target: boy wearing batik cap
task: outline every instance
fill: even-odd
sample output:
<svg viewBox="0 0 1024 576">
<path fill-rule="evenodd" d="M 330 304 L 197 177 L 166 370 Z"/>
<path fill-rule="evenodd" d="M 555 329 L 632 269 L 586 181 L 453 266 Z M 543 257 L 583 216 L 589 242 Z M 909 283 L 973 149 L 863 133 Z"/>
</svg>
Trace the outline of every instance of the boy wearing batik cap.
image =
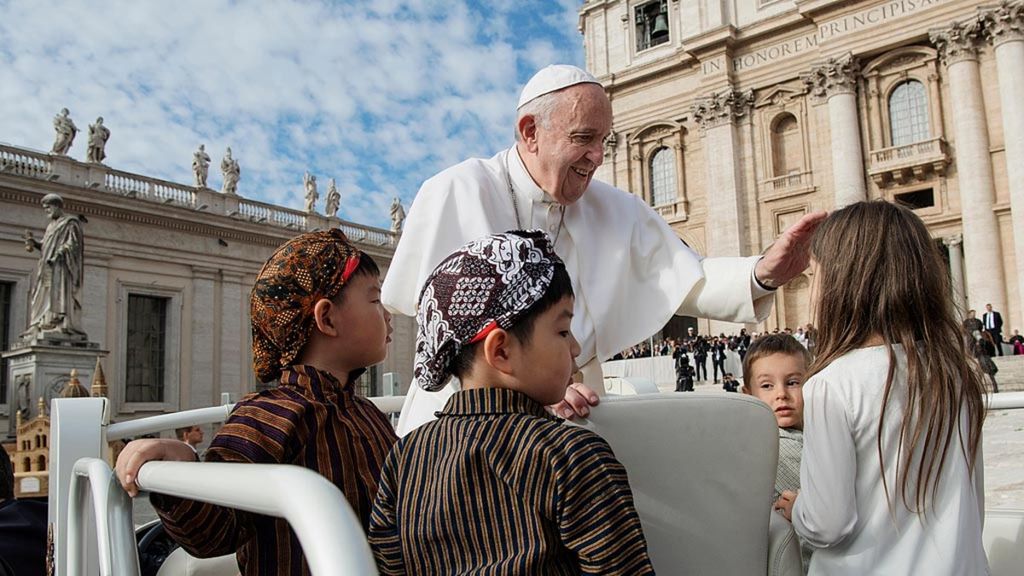
<svg viewBox="0 0 1024 576">
<path fill-rule="evenodd" d="M 213 440 L 206 454 L 206 461 L 254 463 L 293 464 L 314 470 L 339 487 L 366 528 L 381 466 L 397 438 L 386 416 L 367 400 L 354 395 L 354 381 L 371 365 L 384 360 L 390 338 L 390 314 L 381 307 L 379 270 L 371 258 L 351 245 L 340 230 L 304 234 L 286 243 L 273 254 L 258 275 L 251 296 L 254 369 L 260 381 L 278 386 L 242 398 Z M 154 494 L 150 497 L 169 534 L 194 556 L 209 557 L 236 552 L 242 575 L 298 575 L 310 573 L 297 538 L 285 520 Z M 196 460 L 195 452 L 185 443 L 174 440 L 144 440 L 129 443 L 119 457 L 115 468 L 122 485 L 134 496 L 139 492 L 135 481 L 140 465 L 149 460 Z"/>
<path fill-rule="evenodd" d="M 426 281 L 419 300 L 415 376 L 428 391 L 442 388 L 454 375 L 462 385 L 433 422 L 421 426 L 399 440 L 385 462 L 370 525 L 370 541 L 381 573 L 425 576 L 447 574 L 648 574 L 653 572 L 625 471 L 603 439 L 588 430 L 565 424 L 542 407 L 562 399 L 580 349 L 570 330 L 574 297 L 568 274 L 543 231 L 514 232 L 489 236 L 470 243 L 441 262 Z"/>
</svg>

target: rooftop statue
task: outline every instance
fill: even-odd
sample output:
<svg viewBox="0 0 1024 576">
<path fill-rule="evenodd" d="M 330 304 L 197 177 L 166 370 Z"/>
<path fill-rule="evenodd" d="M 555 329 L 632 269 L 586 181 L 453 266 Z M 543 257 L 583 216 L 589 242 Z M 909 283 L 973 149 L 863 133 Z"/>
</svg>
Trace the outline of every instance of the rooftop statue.
<svg viewBox="0 0 1024 576">
<path fill-rule="evenodd" d="M 307 171 L 304 175 L 303 179 L 305 191 L 305 211 L 308 213 L 315 213 L 315 204 L 319 196 L 317 189 L 316 176 L 311 174 Z"/>
<path fill-rule="evenodd" d="M 210 156 L 205 151 L 205 145 L 201 144 L 196 152 L 194 152 L 192 166 L 193 171 L 195 178 L 195 186 L 198 188 L 207 188 L 207 183 L 210 160 Z"/>
<path fill-rule="evenodd" d="M 401 233 L 406 215 L 405 211 L 398 197 L 395 197 L 390 208 L 390 214 L 392 222 L 391 231 L 397 233 Z"/>
<path fill-rule="evenodd" d="M 63 108 L 60 113 L 54 117 L 53 123 L 56 134 L 54 143 L 51 151 L 53 154 L 66 155 L 69 150 L 78 131 L 77 127 L 69 116 L 69 109 Z"/>
<path fill-rule="evenodd" d="M 335 180 L 333 178 L 329 180 L 329 186 L 326 200 L 325 215 L 329 217 L 335 217 L 340 205 L 341 196 L 336 186 Z"/>
<path fill-rule="evenodd" d="M 110 135 L 110 130 L 103 125 L 103 117 L 98 117 L 95 123 L 89 126 L 89 137 L 87 153 L 87 161 L 91 163 L 101 163 L 106 156 L 105 151 L 105 147 Z"/>
<path fill-rule="evenodd" d="M 221 168 L 223 176 L 223 181 L 222 192 L 226 194 L 237 194 L 237 187 L 240 177 L 240 167 L 238 161 L 232 157 L 231 147 L 227 147 L 226 154 L 221 163 Z"/>
</svg>

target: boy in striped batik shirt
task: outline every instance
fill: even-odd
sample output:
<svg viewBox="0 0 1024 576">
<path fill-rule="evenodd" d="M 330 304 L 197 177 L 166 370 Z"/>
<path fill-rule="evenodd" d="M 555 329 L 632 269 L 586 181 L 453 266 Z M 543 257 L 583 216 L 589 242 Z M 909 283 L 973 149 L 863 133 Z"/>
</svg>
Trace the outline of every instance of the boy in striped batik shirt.
<svg viewBox="0 0 1024 576">
<path fill-rule="evenodd" d="M 286 243 L 272 255 L 258 275 L 250 296 L 254 371 L 259 379 L 273 387 L 242 398 L 210 444 L 205 461 L 299 465 L 315 471 L 339 487 L 366 528 L 382 463 L 397 438 L 386 416 L 368 400 L 354 394 L 354 382 L 368 366 L 384 361 L 390 339 L 390 314 L 381 306 L 379 269 L 370 257 L 353 246 L 339 229 L 303 234 Z M 310 572 L 297 537 L 286 520 L 153 493 L 151 501 L 172 538 L 194 556 L 209 557 L 235 553 L 242 575 L 307 576 Z M 135 480 L 142 464 L 151 460 L 198 460 L 196 452 L 184 442 L 166 439 L 132 441 L 119 456 L 115 470 L 123 486 L 133 497 L 139 492 Z"/>
<path fill-rule="evenodd" d="M 543 574 L 653 574 L 646 543 L 624 469 L 604 440 L 589 430 L 567 425 L 543 408 L 562 399 L 580 349 L 570 330 L 574 297 L 569 276 L 543 231 L 516 232 L 489 236 L 470 243 L 441 262 L 426 281 L 419 300 L 415 375 L 423 389 L 436 392 L 452 377 L 460 379 L 461 387 L 434 420 L 400 439 L 385 461 L 371 518 L 370 541 L 381 573 L 424 576 L 454 574 L 530 575 Z"/>
</svg>

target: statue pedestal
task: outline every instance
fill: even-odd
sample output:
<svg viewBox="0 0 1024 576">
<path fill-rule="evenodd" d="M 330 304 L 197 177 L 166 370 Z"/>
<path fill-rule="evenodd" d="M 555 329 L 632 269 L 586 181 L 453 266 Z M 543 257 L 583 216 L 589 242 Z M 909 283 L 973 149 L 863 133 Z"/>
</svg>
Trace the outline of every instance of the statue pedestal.
<svg viewBox="0 0 1024 576">
<path fill-rule="evenodd" d="M 32 340 L 24 340 L 14 343 L 9 351 L 3 352 L 2 357 L 8 360 L 8 399 L 10 410 L 6 434 L 10 438 L 15 437 L 16 412 L 21 408 L 23 421 L 27 421 L 37 416 L 37 399 L 42 398 L 48 408 L 51 398 L 58 397 L 69 380 L 72 368 L 77 370 L 79 380 L 85 387 L 89 388 L 98 358 L 105 357 L 109 351 L 100 349 L 98 344 L 77 336 L 51 335 L 41 335 Z"/>
</svg>

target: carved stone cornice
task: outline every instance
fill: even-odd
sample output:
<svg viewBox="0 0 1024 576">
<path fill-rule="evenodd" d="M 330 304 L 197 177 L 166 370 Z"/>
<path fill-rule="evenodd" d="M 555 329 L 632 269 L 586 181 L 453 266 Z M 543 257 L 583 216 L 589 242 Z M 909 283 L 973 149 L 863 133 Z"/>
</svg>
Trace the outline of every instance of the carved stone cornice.
<svg viewBox="0 0 1024 576">
<path fill-rule="evenodd" d="M 855 94 L 860 71 L 859 63 L 853 57 L 851 53 L 841 57 L 829 59 L 812 67 L 810 72 L 802 75 L 801 78 L 810 94 L 814 97 L 821 99 L 827 99 L 835 95 L 847 93 Z"/>
<path fill-rule="evenodd" d="M 731 90 L 715 93 L 708 97 L 703 98 L 691 105 L 691 115 L 701 129 L 705 130 L 749 116 L 754 102 L 753 89 L 743 91 Z"/>
<path fill-rule="evenodd" d="M 985 37 L 996 47 L 1005 42 L 1024 40 L 1024 2 L 1003 0 L 1001 4 L 994 8 L 982 11 L 981 18 L 983 24 Z"/>
<path fill-rule="evenodd" d="M 930 40 L 938 50 L 940 58 L 947 66 L 966 60 L 977 60 L 979 46 L 983 38 L 984 26 L 979 18 L 966 21 L 953 23 L 949 28 L 929 31 Z"/>
<path fill-rule="evenodd" d="M 604 143 L 604 157 L 609 158 L 613 156 L 618 145 L 618 135 L 613 129 L 609 134 Z"/>
</svg>

